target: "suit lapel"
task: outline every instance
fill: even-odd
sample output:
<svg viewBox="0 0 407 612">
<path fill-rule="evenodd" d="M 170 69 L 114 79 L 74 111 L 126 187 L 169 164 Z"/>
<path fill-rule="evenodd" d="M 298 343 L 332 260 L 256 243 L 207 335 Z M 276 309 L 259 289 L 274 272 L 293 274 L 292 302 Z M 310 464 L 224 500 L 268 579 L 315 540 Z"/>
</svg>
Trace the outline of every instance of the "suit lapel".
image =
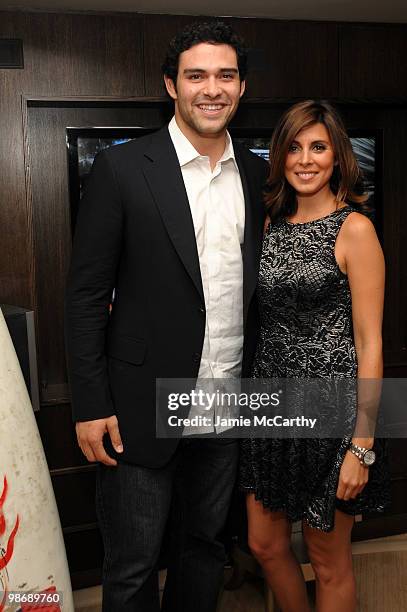
<svg viewBox="0 0 407 612">
<path fill-rule="evenodd" d="M 203 301 L 204 297 L 199 262 L 192 216 L 177 156 L 168 131 L 167 127 L 153 134 L 148 148 L 145 153 L 145 161 L 143 172 L 172 243 Z M 239 146 L 234 145 L 235 155 L 241 178 L 245 204 L 245 219 L 244 242 L 242 251 L 243 263 L 243 296 L 244 320 L 246 320 L 248 310 L 257 282 L 264 214 L 261 204 L 261 185 L 257 185 L 255 180 L 250 180 L 252 173 L 255 178 L 258 174 L 255 168 L 251 169 L 250 156 Z"/>
<path fill-rule="evenodd" d="M 145 161 L 143 172 L 170 238 L 182 262 L 204 302 L 204 297 L 193 222 L 189 204 L 177 156 L 167 128 L 164 128 L 152 136 L 150 146 L 145 153 Z"/>
<path fill-rule="evenodd" d="M 256 185 L 256 180 L 249 180 L 249 178 L 255 178 L 258 174 L 254 169 L 251 173 L 250 164 L 250 159 L 240 147 L 234 145 L 235 155 L 241 178 L 245 204 L 245 219 L 244 242 L 242 251 L 243 263 L 243 299 L 244 321 L 246 321 L 248 310 L 257 282 L 261 245 L 261 241 L 263 222 L 263 208 L 261 204 L 261 185 Z"/>
</svg>

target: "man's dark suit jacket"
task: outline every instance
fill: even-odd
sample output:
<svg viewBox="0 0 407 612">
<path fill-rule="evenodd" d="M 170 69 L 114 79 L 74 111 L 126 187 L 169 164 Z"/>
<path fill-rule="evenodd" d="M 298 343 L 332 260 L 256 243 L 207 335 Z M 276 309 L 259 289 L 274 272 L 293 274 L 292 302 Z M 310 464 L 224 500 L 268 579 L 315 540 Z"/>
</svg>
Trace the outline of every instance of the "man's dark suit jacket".
<svg viewBox="0 0 407 612">
<path fill-rule="evenodd" d="M 156 133 L 109 149 L 97 155 L 80 209 L 74 240 L 66 303 L 66 338 L 74 421 L 84 421 L 117 415 L 124 447 L 123 460 L 150 467 L 162 467 L 176 450 L 177 440 L 155 439 L 155 378 L 195 378 L 198 374 L 205 331 L 205 305 L 192 218 L 179 164 L 168 130 L 164 128 Z M 241 177 L 245 201 L 245 225 L 243 255 L 244 346 L 243 357 L 243 375 L 248 375 L 248 365 L 252 359 L 256 341 L 257 309 L 253 298 L 257 280 L 264 216 L 262 189 L 266 177 L 267 163 L 236 143 L 235 154 Z M 108 309 L 114 287 L 115 296 L 111 315 Z"/>
</svg>

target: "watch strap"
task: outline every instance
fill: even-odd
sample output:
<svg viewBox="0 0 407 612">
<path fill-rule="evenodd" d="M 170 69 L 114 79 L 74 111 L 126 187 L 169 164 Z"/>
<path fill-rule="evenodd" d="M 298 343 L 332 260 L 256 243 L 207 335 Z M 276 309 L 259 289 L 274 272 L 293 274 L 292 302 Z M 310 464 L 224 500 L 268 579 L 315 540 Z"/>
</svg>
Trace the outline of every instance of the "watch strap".
<svg viewBox="0 0 407 612">
<path fill-rule="evenodd" d="M 363 459 L 363 458 L 365 454 L 368 450 L 367 448 L 356 445 L 351 442 L 350 441 L 349 448 L 350 452 L 355 455 L 363 466 L 365 465 Z"/>
</svg>

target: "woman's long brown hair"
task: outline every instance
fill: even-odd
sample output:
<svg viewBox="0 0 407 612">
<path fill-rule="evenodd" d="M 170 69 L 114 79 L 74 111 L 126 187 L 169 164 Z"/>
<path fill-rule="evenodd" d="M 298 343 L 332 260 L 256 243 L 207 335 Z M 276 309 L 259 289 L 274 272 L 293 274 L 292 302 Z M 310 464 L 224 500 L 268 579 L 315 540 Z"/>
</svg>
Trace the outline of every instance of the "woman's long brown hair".
<svg viewBox="0 0 407 612">
<path fill-rule="evenodd" d="M 299 132 L 317 123 L 321 123 L 326 127 L 332 144 L 336 162 L 330 182 L 330 187 L 335 196 L 338 203 L 347 203 L 358 209 L 367 209 L 365 203 L 368 197 L 365 192 L 362 172 L 358 165 L 348 136 L 341 118 L 333 107 L 325 101 L 306 100 L 291 107 L 283 114 L 274 130 L 270 146 L 270 170 L 266 185 L 265 202 L 269 217 L 272 221 L 295 214 L 297 208 L 297 204 L 295 191 L 285 178 L 285 165 L 289 148 Z"/>
</svg>

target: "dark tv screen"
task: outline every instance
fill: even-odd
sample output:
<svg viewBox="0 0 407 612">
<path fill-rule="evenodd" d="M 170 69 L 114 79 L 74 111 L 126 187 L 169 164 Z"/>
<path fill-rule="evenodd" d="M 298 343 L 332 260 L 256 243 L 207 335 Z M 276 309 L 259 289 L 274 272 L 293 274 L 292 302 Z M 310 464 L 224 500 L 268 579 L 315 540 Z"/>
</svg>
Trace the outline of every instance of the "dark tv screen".
<svg viewBox="0 0 407 612">
<path fill-rule="evenodd" d="M 102 150 L 148 134 L 156 130 L 156 128 L 132 127 L 114 127 L 74 128 L 68 127 L 66 136 L 68 152 L 71 225 L 73 234 L 81 198 L 96 154 Z M 368 204 L 372 211 L 369 215 L 375 224 L 380 237 L 381 233 L 380 208 L 381 134 L 379 130 L 359 130 L 351 129 L 349 134 L 354 152 L 359 165 L 363 172 L 366 190 L 369 196 Z M 269 145 L 272 129 L 230 128 L 233 139 L 248 147 L 251 151 L 267 160 L 269 159 Z"/>
<path fill-rule="evenodd" d="M 80 202 L 88 179 L 95 156 L 101 151 L 112 146 L 122 144 L 136 138 L 147 135 L 155 131 L 158 128 L 132 127 L 96 127 L 88 128 L 66 127 L 66 139 L 68 155 L 69 188 L 70 202 L 71 230 L 73 234 L 79 209 Z"/>
</svg>

